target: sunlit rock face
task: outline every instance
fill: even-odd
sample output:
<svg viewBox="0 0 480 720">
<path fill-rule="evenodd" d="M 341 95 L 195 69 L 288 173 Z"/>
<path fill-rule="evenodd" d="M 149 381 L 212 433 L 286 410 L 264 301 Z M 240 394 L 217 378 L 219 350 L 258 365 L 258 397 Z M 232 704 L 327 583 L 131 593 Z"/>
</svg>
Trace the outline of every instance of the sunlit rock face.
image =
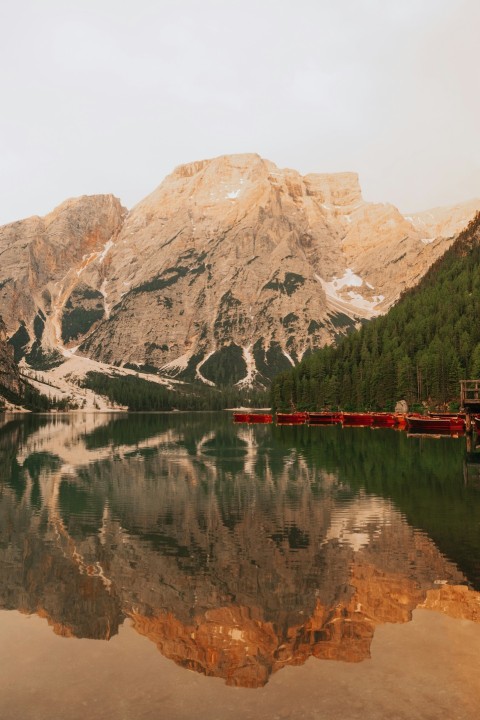
<svg viewBox="0 0 480 720">
<path fill-rule="evenodd" d="M 14 421 L 0 428 L 0 607 L 38 614 L 47 620 L 54 632 L 65 637 L 109 639 L 127 617 L 136 631 L 153 641 L 161 653 L 186 669 L 225 679 L 230 686 L 259 687 L 284 666 L 302 664 L 310 657 L 356 663 L 368 658 L 375 628 L 382 623 L 408 623 L 416 607 L 437 610 L 459 618 L 480 621 L 480 595 L 468 588 L 466 578 L 425 533 L 410 526 L 391 500 L 363 491 L 353 492 L 329 461 L 329 469 L 294 447 L 273 446 L 269 432 L 229 426 L 220 432 L 208 418 L 176 419 L 141 418 L 133 433 L 126 420 L 87 415 L 78 418 L 32 419 L 30 425 Z M 362 446 L 359 453 L 373 472 L 372 458 Z M 354 463 L 347 462 L 362 473 L 361 462 Z"/>
<path fill-rule="evenodd" d="M 283 170 L 256 155 L 238 155 L 181 166 L 150 195 L 130 212 L 115 247 L 111 251 L 111 262 L 116 271 L 106 286 L 112 310 L 109 317 L 84 344 L 81 351 L 107 362 L 127 361 L 161 367 L 180 377 L 195 377 L 212 382 L 221 381 L 223 367 L 229 366 L 229 380 L 240 383 L 263 379 L 299 360 L 307 350 L 323 346 L 350 329 L 361 318 L 368 318 L 388 308 L 405 288 L 415 283 L 448 245 L 436 225 L 433 241 L 425 244 L 414 220 L 405 219 L 394 206 L 364 202 L 356 173 L 302 175 L 292 170 Z M 475 211 L 465 210 L 465 223 Z M 86 279 L 96 271 L 92 264 Z M 133 330 L 132 318 L 140 318 Z M 89 282 L 99 285 L 94 276 Z M 127 348 L 127 336 L 133 340 Z"/>
<path fill-rule="evenodd" d="M 111 195 L 99 196 L 86 196 L 66 201 L 45 217 L 33 217 L 0 227 L 0 250 L 2 261 L 0 265 L 0 308 L 10 337 L 14 336 L 14 343 L 20 354 L 21 347 L 26 352 L 36 341 L 49 350 L 56 348 L 61 344 L 61 318 L 69 299 L 73 287 L 78 285 L 83 269 L 96 259 L 102 267 L 102 253 L 108 242 L 112 242 L 121 227 L 125 213 L 119 201 Z"/>
<path fill-rule="evenodd" d="M 394 206 L 364 201 L 356 173 L 301 175 L 293 170 L 284 170 L 254 154 L 224 156 L 178 167 L 155 191 L 127 213 L 113 196 L 97 196 L 68 201 L 44 218 L 32 218 L 0 228 L 0 306 L 17 351 L 34 361 L 38 350 L 81 346 L 77 353 L 108 363 L 153 367 L 180 378 L 212 383 L 264 383 L 269 377 L 299 361 L 306 351 L 331 343 L 362 320 L 385 311 L 405 289 L 417 283 L 436 258 L 446 250 L 452 238 L 480 208 L 480 201 L 405 217 Z"/>
<path fill-rule="evenodd" d="M 412 222 L 422 235 L 423 241 L 426 244 L 437 236 L 450 237 L 457 235 L 465 228 L 465 222 L 466 218 L 472 218 L 478 213 L 480 208 L 478 199 L 469 201 L 448 207 L 438 207 L 418 213 L 413 213 L 405 218 Z"/>
</svg>

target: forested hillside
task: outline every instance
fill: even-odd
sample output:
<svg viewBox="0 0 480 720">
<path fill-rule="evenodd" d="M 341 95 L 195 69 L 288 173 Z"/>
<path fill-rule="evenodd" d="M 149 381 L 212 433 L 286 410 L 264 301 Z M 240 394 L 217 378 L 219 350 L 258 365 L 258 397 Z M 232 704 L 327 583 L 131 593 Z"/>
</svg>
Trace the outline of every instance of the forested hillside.
<svg viewBox="0 0 480 720">
<path fill-rule="evenodd" d="M 220 390 L 215 388 L 198 386 L 179 386 L 179 390 L 173 391 L 163 386 L 135 376 L 113 377 L 97 372 L 88 372 L 82 385 L 107 398 L 113 403 L 124 405 L 131 411 L 167 411 L 175 409 L 180 410 L 216 410 L 243 405 L 252 406 L 265 406 L 268 402 L 268 392 L 248 389 L 243 391 L 233 387 L 224 387 Z"/>
<path fill-rule="evenodd" d="M 393 409 L 396 401 L 404 398 L 411 406 L 425 401 L 438 406 L 458 400 L 460 378 L 480 378 L 480 213 L 460 235 L 445 255 L 435 263 L 417 287 L 405 293 L 388 314 L 364 324 L 360 330 L 351 334 L 341 341 L 336 348 L 328 347 L 309 355 L 294 370 L 277 375 L 272 384 L 272 403 L 275 408 L 320 409 L 326 407 L 347 409 Z"/>
</svg>

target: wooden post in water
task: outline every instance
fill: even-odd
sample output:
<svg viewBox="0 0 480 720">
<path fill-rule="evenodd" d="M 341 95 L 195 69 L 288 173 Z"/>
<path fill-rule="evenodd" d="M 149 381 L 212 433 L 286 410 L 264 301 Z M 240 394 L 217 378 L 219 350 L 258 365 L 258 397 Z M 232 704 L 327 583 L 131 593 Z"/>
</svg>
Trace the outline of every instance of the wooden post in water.
<svg viewBox="0 0 480 720">
<path fill-rule="evenodd" d="M 475 424 L 472 420 L 473 416 L 480 415 L 480 379 L 474 379 L 470 380 L 460 380 L 461 390 L 460 398 L 461 406 L 461 411 L 466 413 L 466 430 L 468 433 L 473 431 Z"/>
</svg>

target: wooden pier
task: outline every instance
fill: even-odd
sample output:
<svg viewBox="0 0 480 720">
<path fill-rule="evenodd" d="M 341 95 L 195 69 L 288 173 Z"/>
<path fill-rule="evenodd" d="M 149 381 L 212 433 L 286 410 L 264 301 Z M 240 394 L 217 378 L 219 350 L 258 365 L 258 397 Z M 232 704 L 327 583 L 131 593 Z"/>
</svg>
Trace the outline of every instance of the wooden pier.
<svg viewBox="0 0 480 720">
<path fill-rule="evenodd" d="M 474 429 L 474 416 L 480 416 L 480 379 L 474 379 L 470 380 L 460 380 L 461 391 L 460 398 L 461 411 L 466 413 L 466 429 L 468 433 Z"/>
</svg>

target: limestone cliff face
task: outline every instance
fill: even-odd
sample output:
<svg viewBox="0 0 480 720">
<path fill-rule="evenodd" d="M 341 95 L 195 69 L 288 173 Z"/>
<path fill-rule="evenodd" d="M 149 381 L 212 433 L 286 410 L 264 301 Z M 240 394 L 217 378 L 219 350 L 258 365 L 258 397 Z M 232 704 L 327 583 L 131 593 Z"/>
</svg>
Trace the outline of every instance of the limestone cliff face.
<svg viewBox="0 0 480 720">
<path fill-rule="evenodd" d="M 332 342 L 362 319 L 384 312 L 406 288 L 414 285 L 449 245 L 453 234 L 466 225 L 480 205 L 480 201 L 405 217 L 393 205 L 364 202 L 356 173 L 301 175 L 293 170 L 282 170 L 255 154 L 246 154 L 195 162 L 177 168 L 155 191 L 126 214 L 118 201 L 109 195 L 66 202 L 45 218 L 32 218 L 0 229 L 0 250 L 3 262 L 0 272 L 0 306 L 16 346 L 30 348 L 35 341 L 47 348 L 81 347 L 78 353 L 106 363 L 152 366 L 166 374 L 211 383 L 232 382 L 242 384 L 260 382 L 301 359 L 305 352 Z"/>
<path fill-rule="evenodd" d="M 98 259 L 105 246 L 119 232 L 125 212 L 118 200 L 112 196 L 84 196 L 65 202 L 44 218 L 34 217 L 7 225 L 0 228 L 0 251 L 2 260 L 0 270 L 0 308 L 10 337 L 14 336 L 17 348 L 30 346 L 35 340 L 47 348 L 57 348 L 61 337 L 60 318 L 70 293 L 69 286 L 76 285 L 83 268 L 94 259 Z"/>
<path fill-rule="evenodd" d="M 20 393 L 20 379 L 17 367 L 13 359 L 13 349 L 7 343 L 6 326 L 0 316 L 0 401 L 5 392 L 17 395 Z"/>
<path fill-rule="evenodd" d="M 226 157 L 178 168 L 158 189 L 130 212 L 109 260 L 116 273 L 109 276 L 105 289 L 112 309 L 109 317 L 86 342 L 81 351 L 107 362 L 122 360 L 159 367 L 176 374 L 222 382 L 222 368 L 228 366 L 232 381 L 251 381 L 257 372 L 264 375 L 297 361 L 308 348 L 321 346 L 354 324 L 352 319 L 329 309 L 318 273 L 331 273 L 342 264 L 339 230 L 318 208 L 319 199 L 330 198 L 332 191 L 325 177 L 318 190 L 294 171 L 280 171 L 272 164 L 254 155 Z M 94 266 L 85 273 L 84 281 L 99 286 Z M 355 180 L 349 177 L 342 192 L 349 198 L 355 191 Z M 133 328 L 131 318 L 138 320 Z"/>
<path fill-rule="evenodd" d="M 477 199 L 447 207 L 438 207 L 419 213 L 414 213 L 407 217 L 422 234 L 423 242 L 427 244 L 434 238 L 439 236 L 450 237 L 458 235 L 465 227 L 465 217 L 471 217 L 472 219 L 479 210 L 479 201 Z"/>
<path fill-rule="evenodd" d="M 428 243 L 422 242 L 426 231 L 412 219 L 405 218 L 391 205 L 364 202 L 356 173 L 302 175 L 292 170 L 282 170 L 256 155 L 228 156 L 180 167 L 130 213 L 109 256 L 111 271 L 104 286 L 111 312 L 82 346 L 81 351 L 103 361 L 152 365 L 179 376 L 221 382 L 227 367 L 230 380 L 242 384 L 267 376 L 299 360 L 307 350 L 328 344 L 361 318 L 370 317 L 388 308 L 404 289 L 414 284 L 448 245 L 439 222 L 430 232 Z M 93 263 L 82 278 L 96 288 L 100 281 Z M 464 212 L 465 224 L 474 212 L 470 207 Z"/>
</svg>

